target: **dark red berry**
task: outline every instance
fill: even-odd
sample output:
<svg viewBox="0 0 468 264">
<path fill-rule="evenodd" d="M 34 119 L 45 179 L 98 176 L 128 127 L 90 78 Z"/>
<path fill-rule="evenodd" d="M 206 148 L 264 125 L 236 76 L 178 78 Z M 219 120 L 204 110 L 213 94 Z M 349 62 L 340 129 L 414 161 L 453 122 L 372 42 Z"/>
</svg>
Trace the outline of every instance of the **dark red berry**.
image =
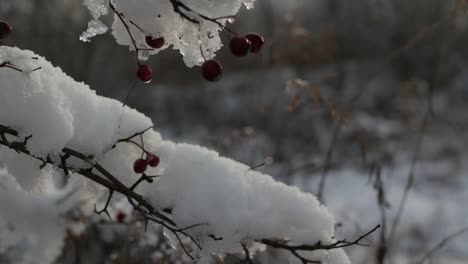
<svg viewBox="0 0 468 264">
<path fill-rule="evenodd" d="M 138 68 L 136 73 L 139 79 L 146 83 L 149 83 L 152 79 L 152 71 L 151 67 L 145 64 L 141 64 Z"/>
<path fill-rule="evenodd" d="M 251 45 L 250 41 L 245 37 L 241 36 L 236 36 L 232 38 L 230 42 L 230 49 L 233 54 L 237 56 L 242 57 L 248 54 L 249 50 L 250 52 Z"/>
<path fill-rule="evenodd" d="M 147 168 L 147 161 L 143 159 L 137 159 L 134 163 L 133 169 L 134 167 L 134 172 L 138 174 L 145 172 Z"/>
<path fill-rule="evenodd" d="M 152 167 L 156 167 L 158 166 L 160 162 L 160 158 L 157 156 L 153 154 L 148 154 L 146 160 L 148 165 Z"/>
<path fill-rule="evenodd" d="M 116 216 L 116 218 L 119 223 L 123 223 L 125 221 L 126 215 L 124 212 L 120 211 L 119 211 Z"/>
<path fill-rule="evenodd" d="M 0 22 L 0 39 L 2 39 L 8 36 L 12 33 L 12 28 L 8 23 L 1 21 Z"/>
<path fill-rule="evenodd" d="M 245 39 L 246 37 L 251 43 L 250 52 L 254 53 L 258 53 L 261 49 L 264 43 L 264 38 L 260 35 L 256 33 L 249 33 L 245 35 Z"/>
<path fill-rule="evenodd" d="M 158 37 L 146 36 L 145 39 L 148 46 L 155 49 L 158 49 L 164 46 L 165 42 L 165 41 L 164 37 Z"/>
<path fill-rule="evenodd" d="M 207 60 L 209 61 L 205 61 L 202 65 L 202 74 L 205 79 L 209 81 L 214 82 L 218 81 L 221 79 L 223 70 L 221 65 L 218 61 L 214 60 Z"/>
</svg>

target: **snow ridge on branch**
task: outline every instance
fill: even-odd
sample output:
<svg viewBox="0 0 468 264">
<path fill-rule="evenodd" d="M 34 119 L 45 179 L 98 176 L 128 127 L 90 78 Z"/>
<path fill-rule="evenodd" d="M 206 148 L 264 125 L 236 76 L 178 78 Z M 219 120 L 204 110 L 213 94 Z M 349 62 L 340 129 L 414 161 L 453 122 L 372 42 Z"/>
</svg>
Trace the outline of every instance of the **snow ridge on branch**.
<svg viewBox="0 0 468 264">
<path fill-rule="evenodd" d="M 0 144 L 6 146 L 0 149 L 0 159 L 4 160 L 9 172 L 16 177 L 21 184 L 34 191 L 46 179 L 67 176 L 79 194 L 96 194 L 91 202 L 98 203 L 102 197 L 106 197 L 103 209 L 95 211 L 104 213 L 118 199 L 126 199 L 140 216 L 149 224 L 161 225 L 181 243 L 189 238 L 194 247 L 182 249 L 193 259 L 203 261 L 213 253 L 243 252 L 244 247 L 260 243 L 288 250 L 296 256 L 303 248 L 288 248 L 292 245 L 312 245 L 307 250 L 312 251 L 311 261 L 320 261 L 325 255 L 338 264 L 350 262 L 340 247 L 348 242 L 334 240 L 334 219 L 328 211 L 313 195 L 275 181 L 268 175 L 252 170 L 248 166 L 220 156 L 215 152 L 199 146 L 163 141 L 159 133 L 150 128 L 154 126 L 148 118 L 114 100 L 98 96 L 84 84 L 76 82 L 42 58 L 31 52 L 9 47 L 0 47 L 0 63 L 7 62 L 21 71 L 10 68 L 0 68 L 0 78 L 3 84 L 0 99 Z M 143 155 L 142 149 L 129 141 L 141 138 L 144 152 L 157 153 L 161 160 L 160 166 L 147 170 L 148 175 L 157 175 L 157 178 L 145 178 L 133 171 L 133 161 Z M 45 170 L 44 166 L 53 165 L 56 170 Z M 326 255 L 322 249 L 331 249 Z M 324 246 L 319 248 L 311 248 L 319 244 Z M 119 194 L 115 199 L 111 199 L 114 194 Z"/>
</svg>

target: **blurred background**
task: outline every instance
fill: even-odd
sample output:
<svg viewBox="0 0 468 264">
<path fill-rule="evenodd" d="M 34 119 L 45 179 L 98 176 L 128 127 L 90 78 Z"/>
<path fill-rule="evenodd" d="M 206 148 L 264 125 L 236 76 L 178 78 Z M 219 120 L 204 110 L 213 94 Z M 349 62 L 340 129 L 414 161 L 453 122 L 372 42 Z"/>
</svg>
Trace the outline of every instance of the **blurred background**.
<svg viewBox="0 0 468 264">
<path fill-rule="evenodd" d="M 468 2 L 464 0 L 289 0 L 258 0 L 253 10 L 242 10 L 231 28 L 240 33 L 259 32 L 267 41 L 261 54 L 239 59 L 230 54 L 227 48 L 220 50 L 217 58 L 224 66 L 224 77 L 220 82 L 212 84 L 202 80 L 199 67 L 187 68 L 176 50 L 168 49 L 148 60 L 154 71 L 153 82 L 149 85 L 139 85 L 129 99 L 128 104 L 151 117 L 157 129 L 167 139 L 204 145 L 271 175 L 284 182 L 315 194 L 335 213 L 339 238 L 356 238 L 380 223 L 383 227 L 366 241 L 369 247 L 353 247 L 346 249 L 354 263 L 468 263 L 468 208 L 468 163 L 468 18 Z M 89 43 L 79 42 L 79 35 L 86 30 L 90 15 L 80 0 L 1 0 L 0 5 L 0 19 L 7 21 L 14 27 L 14 33 L 8 40 L 9 44 L 32 50 L 47 58 L 77 80 L 87 83 L 101 95 L 123 101 L 135 79 L 136 57 L 125 47 L 116 45 L 110 33 L 96 37 Z M 257 258 L 260 262 L 271 263 L 280 258 L 267 252 Z M 103 19 L 109 24 L 111 17 Z"/>
</svg>

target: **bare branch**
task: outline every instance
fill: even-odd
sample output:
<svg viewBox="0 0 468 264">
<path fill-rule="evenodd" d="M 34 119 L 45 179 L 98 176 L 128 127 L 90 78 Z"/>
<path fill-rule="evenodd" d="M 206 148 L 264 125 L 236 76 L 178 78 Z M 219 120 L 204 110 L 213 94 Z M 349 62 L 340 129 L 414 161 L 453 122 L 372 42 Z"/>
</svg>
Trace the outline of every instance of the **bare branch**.
<svg viewBox="0 0 468 264">
<path fill-rule="evenodd" d="M 462 235 L 468 232 L 468 226 L 465 227 L 450 235 L 445 238 L 438 243 L 425 254 L 424 255 L 420 260 L 415 263 L 416 264 L 422 264 L 432 257 L 432 255 L 437 251 L 441 249 L 448 243 Z"/>
<path fill-rule="evenodd" d="M 307 251 L 326 250 L 330 250 L 334 249 L 347 247 L 355 245 L 365 246 L 359 242 L 367 237 L 382 226 L 378 225 L 371 230 L 353 241 L 348 241 L 345 239 L 336 241 L 335 243 L 329 244 L 322 244 L 320 240 L 316 244 L 312 245 L 305 244 L 301 245 L 288 245 L 287 241 L 274 240 L 268 239 L 264 239 L 256 242 L 259 242 L 274 248 L 288 250 L 304 264 L 311 263 L 319 263 L 321 262 L 314 261 L 303 257 L 296 251 Z"/>
<path fill-rule="evenodd" d="M 419 132 L 411 165 L 408 175 L 403 195 L 398 206 L 397 213 L 393 221 L 391 226 L 389 238 L 389 242 L 392 243 L 398 226 L 406 204 L 409 192 L 413 185 L 415 177 L 416 165 L 419 160 L 420 153 L 423 140 L 429 120 L 430 116 L 430 109 L 429 106 L 424 115 Z"/>
<path fill-rule="evenodd" d="M 100 214 L 104 213 L 108 216 L 109 220 L 113 220 L 112 219 L 108 211 L 108 207 L 109 205 L 114 191 L 113 190 L 109 190 L 108 198 L 107 199 L 104 208 L 98 211 L 96 207 L 96 205 L 94 205 L 95 213 Z"/>
</svg>

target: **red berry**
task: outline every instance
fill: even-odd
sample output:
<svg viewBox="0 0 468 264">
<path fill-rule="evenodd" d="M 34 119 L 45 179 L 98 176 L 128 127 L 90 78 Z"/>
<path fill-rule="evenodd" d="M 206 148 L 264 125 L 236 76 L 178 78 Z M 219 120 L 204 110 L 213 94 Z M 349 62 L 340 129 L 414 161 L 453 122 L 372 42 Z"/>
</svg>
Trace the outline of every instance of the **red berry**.
<svg viewBox="0 0 468 264">
<path fill-rule="evenodd" d="M 1 21 L 0 22 L 0 39 L 2 39 L 6 37 L 12 33 L 12 28 L 8 23 Z"/>
<path fill-rule="evenodd" d="M 261 49 L 264 43 L 264 38 L 260 35 L 256 33 L 249 33 L 245 35 L 245 39 L 246 37 L 251 43 L 251 45 L 250 52 L 254 53 L 258 53 Z"/>
<path fill-rule="evenodd" d="M 230 49 L 233 54 L 240 57 L 247 55 L 251 47 L 251 43 L 250 42 L 246 37 L 240 36 L 236 36 L 232 38 L 230 42 Z"/>
<path fill-rule="evenodd" d="M 157 37 L 147 36 L 146 35 L 145 40 L 148 46 L 150 46 L 151 48 L 158 49 L 165 45 L 165 41 L 164 37 Z"/>
<path fill-rule="evenodd" d="M 147 168 L 147 161 L 143 159 L 137 159 L 134 163 L 133 169 L 134 167 L 134 172 L 138 174 L 145 172 Z"/>
<path fill-rule="evenodd" d="M 158 166 L 160 162 L 160 158 L 154 154 L 148 154 L 146 158 L 147 164 L 152 167 L 156 167 Z"/>
<path fill-rule="evenodd" d="M 209 81 L 214 82 L 218 81 L 221 79 L 223 70 L 221 65 L 218 61 L 214 60 L 207 60 L 209 61 L 205 61 L 202 65 L 202 74 L 205 79 Z"/>
<path fill-rule="evenodd" d="M 149 83 L 152 79 L 152 71 L 151 67 L 145 64 L 143 64 L 139 66 L 136 73 L 139 79 L 146 83 Z"/>
<path fill-rule="evenodd" d="M 119 223 L 123 223 L 126 217 L 126 214 L 124 212 L 120 211 L 119 211 L 116 216 L 116 218 Z"/>
</svg>

